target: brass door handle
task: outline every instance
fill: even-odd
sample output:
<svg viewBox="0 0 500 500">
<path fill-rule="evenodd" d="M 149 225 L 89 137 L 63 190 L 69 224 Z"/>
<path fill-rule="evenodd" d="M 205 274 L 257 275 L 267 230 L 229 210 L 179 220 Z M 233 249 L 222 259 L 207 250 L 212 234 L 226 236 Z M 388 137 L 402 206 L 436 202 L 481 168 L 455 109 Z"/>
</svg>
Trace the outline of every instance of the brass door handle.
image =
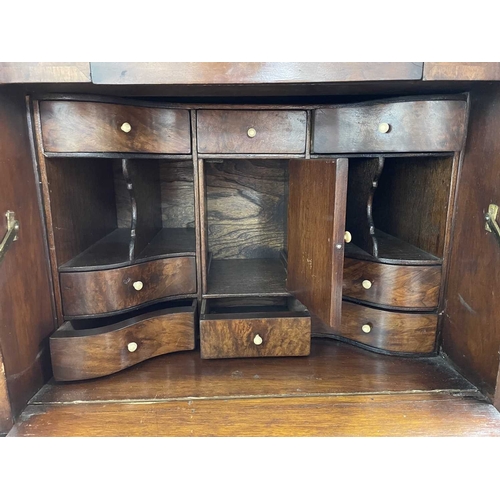
<svg viewBox="0 0 500 500">
<path fill-rule="evenodd" d="M 7 220 L 7 232 L 4 237 L 0 243 L 0 263 L 2 262 L 8 249 L 12 243 L 18 239 L 19 223 L 15 218 L 15 213 L 9 210 L 5 213 Z"/>
<path fill-rule="evenodd" d="M 494 204 L 490 204 L 488 211 L 485 215 L 485 219 L 486 223 L 485 228 L 487 231 L 492 232 L 495 236 L 500 245 L 500 228 L 497 222 L 497 215 L 499 210 L 498 206 Z"/>
</svg>

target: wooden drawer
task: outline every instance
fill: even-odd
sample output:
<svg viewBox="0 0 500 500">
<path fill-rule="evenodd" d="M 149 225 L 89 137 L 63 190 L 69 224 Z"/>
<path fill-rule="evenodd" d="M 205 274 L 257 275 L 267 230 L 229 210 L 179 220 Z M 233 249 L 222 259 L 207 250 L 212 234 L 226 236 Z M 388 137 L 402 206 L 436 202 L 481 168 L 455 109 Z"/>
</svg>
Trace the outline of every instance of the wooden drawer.
<svg viewBox="0 0 500 500">
<path fill-rule="evenodd" d="M 313 115 L 313 153 L 411 152 L 457 151 L 462 149 L 465 135 L 466 102 L 455 100 L 416 100 L 412 101 L 348 105 L 316 110 Z"/>
<path fill-rule="evenodd" d="M 267 299 L 267 301 L 247 298 L 248 299 L 213 299 L 203 300 L 200 315 L 200 333 L 201 355 L 202 359 L 221 358 L 268 357 L 287 356 L 306 356 L 310 354 L 311 320 L 309 314 L 301 304 L 291 299 Z"/>
<path fill-rule="evenodd" d="M 391 265 L 354 259 L 345 257 L 344 262 L 343 295 L 361 301 L 383 306 L 414 309 L 435 309 L 438 305 L 439 294 L 441 279 L 441 266 L 417 266 Z"/>
<path fill-rule="evenodd" d="M 430 313 L 406 313 L 385 311 L 349 302 L 343 301 L 342 308 L 341 335 L 346 338 L 385 351 L 407 353 L 431 353 L 434 349 L 438 315 Z"/>
<path fill-rule="evenodd" d="M 200 110 L 197 114 L 198 151 L 203 154 L 256 154 L 260 153 L 277 154 L 299 154 L 305 152 L 306 130 L 306 111 L 240 111 Z"/>
<path fill-rule="evenodd" d="M 94 378 L 111 374 L 150 358 L 172 352 L 195 349 L 195 321 L 196 301 L 191 300 L 184 303 L 157 304 L 141 310 L 140 314 L 134 313 L 123 314 L 109 318 L 66 322 L 50 337 L 50 348 L 54 378 L 59 381 L 68 381 Z"/>
<path fill-rule="evenodd" d="M 92 315 L 102 315 L 134 308 L 146 303 L 166 297 L 177 296 L 183 296 L 196 293 L 196 269 L 194 257 L 177 257 L 158 260 L 110 270 L 82 272 L 60 272 L 60 277 L 64 316 L 68 318 Z"/>
<path fill-rule="evenodd" d="M 41 101 L 40 108 L 43 143 L 45 152 L 90 152 L 94 153 L 121 152 L 178 154 L 189 154 L 191 150 L 191 141 L 189 111 L 185 110 L 154 108 L 91 102 L 59 101 Z"/>
</svg>

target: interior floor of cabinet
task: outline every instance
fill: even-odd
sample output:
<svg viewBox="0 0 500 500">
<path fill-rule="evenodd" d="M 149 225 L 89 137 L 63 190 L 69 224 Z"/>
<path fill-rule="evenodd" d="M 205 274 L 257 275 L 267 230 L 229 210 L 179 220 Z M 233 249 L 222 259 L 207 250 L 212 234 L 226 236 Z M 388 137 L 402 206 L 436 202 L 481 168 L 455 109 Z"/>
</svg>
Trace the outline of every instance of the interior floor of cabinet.
<svg viewBox="0 0 500 500">
<path fill-rule="evenodd" d="M 478 391 L 438 356 L 418 359 L 399 358 L 372 353 L 329 339 L 312 339 L 311 356 L 292 358 L 262 358 L 202 360 L 197 350 L 160 356 L 113 375 L 93 380 L 69 383 L 48 382 L 32 399 L 8 436 L 455 436 L 500 435 L 500 413 L 483 399 Z"/>
</svg>

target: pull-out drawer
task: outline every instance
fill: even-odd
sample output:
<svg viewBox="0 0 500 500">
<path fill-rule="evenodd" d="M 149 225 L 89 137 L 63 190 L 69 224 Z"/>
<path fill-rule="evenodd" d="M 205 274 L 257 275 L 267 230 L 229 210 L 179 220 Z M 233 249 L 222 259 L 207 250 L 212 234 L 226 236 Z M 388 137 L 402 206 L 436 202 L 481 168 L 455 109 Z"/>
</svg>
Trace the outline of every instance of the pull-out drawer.
<svg viewBox="0 0 500 500">
<path fill-rule="evenodd" d="M 390 307 L 414 309 L 434 309 L 438 306 L 438 302 L 441 278 L 441 266 L 415 266 L 393 265 L 354 259 L 345 257 L 344 262 L 343 285 L 343 295 L 363 302 Z"/>
<path fill-rule="evenodd" d="M 129 313 L 109 318 L 66 322 L 50 337 L 50 348 L 54 378 L 59 381 L 81 380 L 99 377 L 111 374 L 150 358 L 172 352 L 195 349 L 195 321 L 196 301 L 190 300 L 182 303 L 157 304 L 141 310 L 139 313 Z"/>
<path fill-rule="evenodd" d="M 411 100 L 402 102 L 370 103 L 344 105 L 316 110 L 313 115 L 313 152 L 318 154 L 343 153 L 397 152 L 424 152 L 457 151 L 462 149 L 465 135 L 466 102 L 462 100 Z"/>
<path fill-rule="evenodd" d="M 154 108 L 91 102 L 61 101 L 41 101 L 40 105 L 43 145 L 46 152 L 90 152 L 94 153 L 123 152 L 178 154 L 191 154 L 191 138 L 189 112 L 185 110 Z"/>
<path fill-rule="evenodd" d="M 203 299 L 200 315 L 200 333 L 201 357 L 205 359 L 220 358 L 268 357 L 287 356 L 307 356 L 310 352 L 311 326 L 311 318 L 304 306 L 294 299 L 247 299 Z"/>
<path fill-rule="evenodd" d="M 93 315 L 103 315 L 129 309 L 167 297 L 188 295 L 196 293 L 196 272 L 195 257 L 177 257 L 157 260 L 111 270 L 76 272 L 60 272 L 60 278 L 64 317 L 69 318 Z"/>
<path fill-rule="evenodd" d="M 304 153 L 305 149 L 307 120 L 305 111 L 238 111 L 202 110 L 197 112 L 197 127 L 198 151 L 203 154 L 294 154 Z"/>
<path fill-rule="evenodd" d="M 402 353 L 431 353 L 434 349 L 438 316 L 432 313 L 406 313 L 385 311 L 349 302 L 343 301 L 342 308 L 341 335 L 346 338 L 384 351 Z"/>
</svg>

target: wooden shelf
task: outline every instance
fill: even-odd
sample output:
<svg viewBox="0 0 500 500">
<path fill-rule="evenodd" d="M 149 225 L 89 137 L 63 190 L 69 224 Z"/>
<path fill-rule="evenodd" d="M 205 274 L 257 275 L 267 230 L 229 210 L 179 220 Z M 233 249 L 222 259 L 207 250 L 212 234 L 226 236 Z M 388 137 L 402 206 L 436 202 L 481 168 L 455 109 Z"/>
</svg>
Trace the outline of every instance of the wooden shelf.
<svg viewBox="0 0 500 500">
<path fill-rule="evenodd" d="M 286 287 L 286 271 L 282 260 L 278 259 L 224 259 L 212 261 L 209 269 L 207 293 L 202 296 L 206 298 L 231 297 L 268 296 L 289 296 Z"/>
<path fill-rule="evenodd" d="M 163 228 L 156 234 L 142 252 L 131 261 L 129 253 L 130 233 L 130 228 L 118 228 L 60 267 L 60 272 L 66 272 L 100 270 L 116 268 L 134 263 L 139 263 L 166 257 L 195 256 L 196 251 L 195 236 L 195 230 L 191 228 Z"/>
</svg>

